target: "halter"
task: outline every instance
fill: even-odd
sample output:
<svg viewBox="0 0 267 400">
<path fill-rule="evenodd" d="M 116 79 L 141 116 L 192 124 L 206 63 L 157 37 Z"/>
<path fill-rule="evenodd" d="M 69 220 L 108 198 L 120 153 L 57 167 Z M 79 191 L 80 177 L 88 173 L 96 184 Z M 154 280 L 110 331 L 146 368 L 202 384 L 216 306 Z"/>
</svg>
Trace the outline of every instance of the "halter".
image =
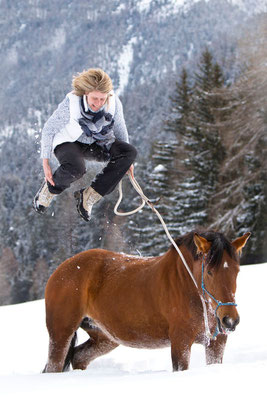
<svg viewBox="0 0 267 400">
<path fill-rule="evenodd" d="M 201 286 L 203 293 L 203 297 L 207 300 L 205 295 L 207 294 L 210 298 L 214 300 L 217 305 L 214 314 L 216 318 L 216 320 L 218 319 L 217 315 L 217 311 L 220 306 L 237 306 L 237 304 L 233 302 L 222 302 L 217 300 L 206 288 L 204 282 L 204 257 L 203 255 L 202 265 L 202 269 Z M 218 322 L 216 328 L 214 335 L 213 336 L 214 339 L 219 333 Z"/>
</svg>

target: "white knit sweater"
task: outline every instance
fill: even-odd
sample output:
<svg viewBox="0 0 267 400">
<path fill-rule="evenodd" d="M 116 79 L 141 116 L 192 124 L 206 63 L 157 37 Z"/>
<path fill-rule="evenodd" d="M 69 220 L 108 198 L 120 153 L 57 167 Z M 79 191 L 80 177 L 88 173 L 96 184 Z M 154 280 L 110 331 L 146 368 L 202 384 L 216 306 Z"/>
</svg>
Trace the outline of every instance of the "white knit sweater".
<svg viewBox="0 0 267 400">
<path fill-rule="evenodd" d="M 50 118 L 46 122 L 42 131 L 41 146 L 41 158 L 50 158 L 55 147 L 60 144 L 67 142 L 72 142 L 77 141 L 88 144 L 92 144 L 95 140 L 91 137 L 88 137 L 82 130 L 78 121 L 81 117 L 80 106 L 80 97 L 75 95 L 72 93 L 68 93 L 63 101 L 59 105 Z M 110 97 L 110 105 L 107 111 L 113 115 L 114 121 L 114 127 L 113 127 L 115 138 L 128 142 L 128 134 L 123 113 L 123 108 L 121 102 L 116 94 Z"/>
</svg>

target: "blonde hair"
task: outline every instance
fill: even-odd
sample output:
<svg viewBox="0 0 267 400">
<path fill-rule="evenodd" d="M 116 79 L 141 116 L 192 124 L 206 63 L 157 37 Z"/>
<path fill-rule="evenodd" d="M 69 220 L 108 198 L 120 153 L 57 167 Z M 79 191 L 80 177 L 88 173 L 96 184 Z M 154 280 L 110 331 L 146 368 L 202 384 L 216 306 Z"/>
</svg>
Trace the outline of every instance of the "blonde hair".
<svg viewBox="0 0 267 400">
<path fill-rule="evenodd" d="M 75 95 L 79 96 L 83 96 L 85 93 L 89 93 L 94 91 L 98 91 L 102 93 L 109 94 L 113 87 L 111 79 L 108 74 L 103 71 L 102 69 L 98 68 L 89 69 L 80 73 L 73 77 L 72 84 L 73 90 Z"/>
</svg>

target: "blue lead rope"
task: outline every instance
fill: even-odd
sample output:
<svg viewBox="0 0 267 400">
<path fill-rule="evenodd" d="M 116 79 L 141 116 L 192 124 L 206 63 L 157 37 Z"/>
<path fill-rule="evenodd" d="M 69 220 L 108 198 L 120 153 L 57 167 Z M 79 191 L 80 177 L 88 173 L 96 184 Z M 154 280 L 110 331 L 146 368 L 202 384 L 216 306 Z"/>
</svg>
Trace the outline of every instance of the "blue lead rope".
<svg viewBox="0 0 267 400">
<path fill-rule="evenodd" d="M 201 285 L 203 293 L 203 297 L 205 298 L 205 294 L 206 294 L 211 298 L 214 300 L 217 305 L 217 306 L 214 313 L 215 317 L 218 318 L 217 315 L 217 311 L 220 306 L 237 306 L 237 304 L 233 302 L 224 302 L 226 303 L 217 300 L 205 287 L 204 280 L 204 258 L 203 256 L 202 265 L 202 272 Z M 216 337 L 219 333 L 218 322 L 216 328 L 214 335 L 213 334 L 213 338 L 217 338 Z"/>
</svg>

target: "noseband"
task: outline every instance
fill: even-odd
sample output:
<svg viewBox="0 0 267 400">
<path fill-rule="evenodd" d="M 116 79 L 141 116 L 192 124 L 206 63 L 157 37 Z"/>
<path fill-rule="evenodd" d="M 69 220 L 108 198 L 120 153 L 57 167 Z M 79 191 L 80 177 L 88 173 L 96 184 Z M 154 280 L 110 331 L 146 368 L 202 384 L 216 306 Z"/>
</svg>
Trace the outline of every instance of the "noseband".
<svg viewBox="0 0 267 400">
<path fill-rule="evenodd" d="M 207 302 L 206 294 L 212 299 L 214 300 L 217 305 L 214 314 L 215 315 L 217 322 L 218 320 L 217 311 L 220 306 L 237 306 L 237 304 L 233 302 L 222 302 L 217 300 L 206 288 L 204 282 L 204 257 L 203 255 L 202 266 L 202 272 L 201 285 L 203 293 L 203 296 L 206 300 Z M 213 338 L 214 338 L 218 335 L 220 331 L 218 326 L 218 322 L 217 323 L 216 330 L 213 336 Z"/>
</svg>

